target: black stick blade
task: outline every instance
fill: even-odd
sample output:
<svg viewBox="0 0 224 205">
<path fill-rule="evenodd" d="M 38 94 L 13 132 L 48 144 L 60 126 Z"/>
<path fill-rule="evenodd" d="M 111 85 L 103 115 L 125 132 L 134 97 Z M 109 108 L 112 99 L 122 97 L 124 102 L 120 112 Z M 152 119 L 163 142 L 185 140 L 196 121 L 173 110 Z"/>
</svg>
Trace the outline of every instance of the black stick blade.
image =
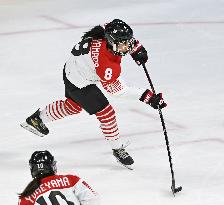
<svg viewBox="0 0 224 205">
<path fill-rule="evenodd" d="M 175 193 L 180 192 L 182 189 L 181 185 L 180 187 L 175 188 Z"/>
<path fill-rule="evenodd" d="M 176 188 L 175 185 L 175 180 L 172 180 L 172 184 L 171 189 L 174 196 L 175 196 L 176 193 L 181 191 L 182 189 L 182 187 L 181 186 Z"/>
</svg>

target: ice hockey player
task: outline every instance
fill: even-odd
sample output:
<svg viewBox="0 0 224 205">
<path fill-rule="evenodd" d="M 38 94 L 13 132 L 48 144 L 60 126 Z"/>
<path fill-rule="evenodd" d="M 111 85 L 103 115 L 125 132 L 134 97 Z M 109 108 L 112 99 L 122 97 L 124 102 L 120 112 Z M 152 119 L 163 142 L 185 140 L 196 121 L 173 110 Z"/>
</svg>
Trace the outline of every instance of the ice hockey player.
<svg viewBox="0 0 224 205">
<path fill-rule="evenodd" d="M 61 204 L 60 202 L 64 201 L 63 205 L 64 204 L 75 205 L 100 205 L 99 195 L 84 181 L 79 177 L 75 175 L 57 175 L 56 161 L 52 155 L 49 151 L 35 151 L 32 155 L 29 161 L 30 169 L 33 180 L 29 183 L 25 189 L 19 196 L 19 205 L 32 205 L 36 204 L 45 205 L 50 204 L 52 205 Z"/>
<path fill-rule="evenodd" d="M 120 140 L 120 135 L 116 119 L 115 111 L 101 90 L 104 89 L 110 94 L 117 97 L 139 100 L 151 106 L 155 109 L 159 108 L 163 108 L 167 105 L 163 100 L 161 93 L 157 94 L 153 94 L 149 89 L 140 89 L 129 87 L 122 80 L 120 76 L 121 70 L 121 61 L 122 57 L 129 53 L 135 62 L 139 65 L 147 62 L 148 58 L 147 52 L 140 42 L 133 37 L 133 30 L 123 20 L 115 19 L 104 26 L 96 26 L 83 35 L 80 42 L 74 46 L 71 52 L 71 56 L 65 64 L 63 72 L 63 78 L 65 86 L 65 100 L 58 100 L 48 105 L 42 110 L 38 110 L 33 114 L 27 118 L 25 123 L 21 124 L 22 127 L 38 135 L 42 136 L 47 135 L 49 131 L 45 124 L 49 122 L 64 118 L 69 115 L 74 115 L 80 113 L 83 109 L 91 115 L 95 115 L 99 122 L 101 130 L 104 135 L 106 140 L 110 143 L 114 155 L 120 163 L 126 167 L 131 169 L 134 161 L 125 149 L 124 143 Z M 100 82 L 101 86 L 97 86 Z"/>
</svg>

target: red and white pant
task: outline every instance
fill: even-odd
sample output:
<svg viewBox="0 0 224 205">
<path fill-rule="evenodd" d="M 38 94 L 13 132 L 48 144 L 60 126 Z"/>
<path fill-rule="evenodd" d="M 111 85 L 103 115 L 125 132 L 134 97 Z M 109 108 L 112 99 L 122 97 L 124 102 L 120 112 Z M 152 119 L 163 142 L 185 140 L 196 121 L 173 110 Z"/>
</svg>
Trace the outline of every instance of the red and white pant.
<svg viewBox="0 0 224 205">
<path fill-rule="evenodd" d="M 117 124 L 115 112 L 112 106 L 109 103 L 109 105 L 104 108 L 104 109 L 100 111 L 95 114 L 100 123 L 100 127 L 104 135 L 106 140 L 111 144 L 112 149 L 116 149 L 121 148 L 122 144 L 119 139 L 120 139 L 118 126 Z M 78 104 L 71 100 L 71 99 L 67 98 L 65 101 L 61 100 L 56 101 L 48 105 L 41 111 L 40 116 L 43 122 L 45 123 L 56 120 L 61 119 L 67 116 L 74 115 L 79 113 L 83 110 L 82 109 Z"/>
</svg>

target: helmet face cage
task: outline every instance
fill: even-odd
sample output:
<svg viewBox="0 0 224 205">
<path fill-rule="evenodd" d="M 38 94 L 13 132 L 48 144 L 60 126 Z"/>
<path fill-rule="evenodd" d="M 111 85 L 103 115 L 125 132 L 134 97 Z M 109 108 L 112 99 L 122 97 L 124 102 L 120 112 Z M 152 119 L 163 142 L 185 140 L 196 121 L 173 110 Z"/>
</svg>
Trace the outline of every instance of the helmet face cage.
<svg viewBox="0 0 224 205">
<path fill-rule="evenodd" d="M 132 42 L 133 44 L 133 32 L 129 25 L 128 25 L 124 22 L 118 19 L 114 19 L 112 22 L 108 23 L 105 27 L 105 38 L 108 44 L 108 47 L 113 50 L 114 54 L 123 56 L 127 54 L 129 50 L 133 47 Z M 128 48 L 127 51 L 118 51 L 118 47 L 122 44 L 128 44 Z"/>
<path fill-rule="evenodd" d="M 56 174 L 57 170 L 56 166 L 56 162 L 54 159 L 54 158 L 49 151 L 37 151 L 33 153 L 29 161 L 29 163 L 31 174 L 33 178 L 40 177 L 40 178 L 43 177 L 52 175 Z"/>
</svg>

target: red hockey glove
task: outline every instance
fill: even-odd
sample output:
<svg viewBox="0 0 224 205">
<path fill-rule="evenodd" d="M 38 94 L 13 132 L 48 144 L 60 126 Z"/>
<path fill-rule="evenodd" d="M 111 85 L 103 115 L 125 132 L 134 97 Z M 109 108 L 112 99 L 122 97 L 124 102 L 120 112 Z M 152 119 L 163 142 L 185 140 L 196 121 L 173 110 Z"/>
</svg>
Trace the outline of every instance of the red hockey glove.
<svg viewBox="0 0 224 205">
<path fill-rule="evenodd" d="M 147 52 L 143 46 L 141 48 L 130 55 L 132 56 L 132 57 L 135 62 L 140 66 L 142 64 L 147 62 L 148 58 Z"/>
<path fill-rule="evenodd" d="M 148 104 L 155 109 L 158 109 L 158 107 L 161 109 L 167 106 L 167 105 L 164 101 L 162 97 L 162 93 L 154 94 L 149 90 L 147 89 L 143 94 L 140 99 L 140 101 L 145 102 L 147 104 Z"/>
</svg>

